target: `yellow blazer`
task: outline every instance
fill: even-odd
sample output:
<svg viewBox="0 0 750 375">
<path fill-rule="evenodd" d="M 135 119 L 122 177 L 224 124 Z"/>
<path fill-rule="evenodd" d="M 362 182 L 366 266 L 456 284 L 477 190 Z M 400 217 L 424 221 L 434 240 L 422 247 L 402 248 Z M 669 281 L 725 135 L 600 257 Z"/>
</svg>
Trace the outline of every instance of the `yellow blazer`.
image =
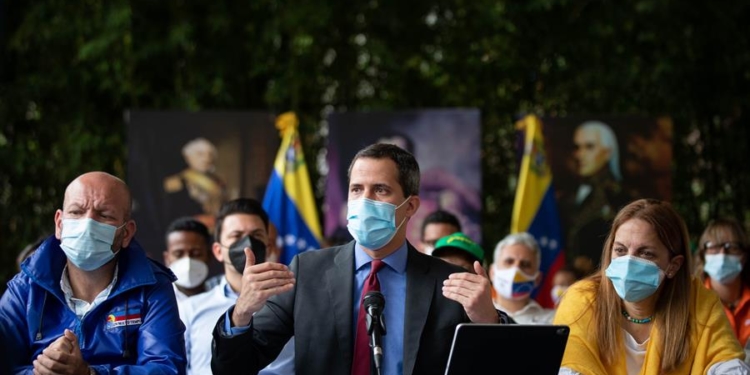
<svg viewBox="0 0 750 375">
<path fill-rule="evenodd" d="M 690 355 L 672 374 L 704 375 L 712 364 L 737 358 L 743 360 L 744 352 L 732 330 L 724 312 L 720 300 L 716 294 L 702 286 L 699 280 L 694 279 L 692 287 L 693 297 L 692 316 L 696 329 L 692 331 Z M 572 285 L 566 292 L 557 310 L 553 324 L 569 325 L 570 333 L 561 365 L 586 375 L 627 375 L 626 358 L 624 350 L 613 366 L 605 366 L 599 358 L 598 345 L 593 328 L 593 311 L 591 307 L 594 298 L 593 281 L 585 280 Z M 657 330 L 652 330 L 653 334 L 648 343 L 641 375 L 659 375 L 661 370 L 661 354 L 655 346 L 655 342 L 662 342 Z"/>
</svg>

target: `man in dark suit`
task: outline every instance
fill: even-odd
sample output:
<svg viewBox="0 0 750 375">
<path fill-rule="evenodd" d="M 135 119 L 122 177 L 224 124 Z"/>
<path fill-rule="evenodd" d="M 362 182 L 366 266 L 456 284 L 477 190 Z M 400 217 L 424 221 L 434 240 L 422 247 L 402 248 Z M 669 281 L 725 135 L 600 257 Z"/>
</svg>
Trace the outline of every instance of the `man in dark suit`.
<svg viewBox="0 0 750 375">
<path fill-rule="evenodd" d="M 386 301 L 384 312 L 387 333 L 383 338 L 382 374 L 440 374 L 444 373 L 456 325 L 460 323 L 505 323 L 513 321 L 493 307 L 491 296 L 491 285 L 480 263 L 474 262 L 474 274 L 436 258 L 420 253 L 406 241 L 406 224 L 419 208 L 419 167 L 413 155 L 393 144 L 375 144 L 360 150 L 349 167 L 348 228 L 355 240 L 345 245 L 302 253 L 293 259 L 290 269 L 281 264 L 264 263 L 255 265 L 251 249 L 244 249 L 247 259 L 242 282 L 242 290 L 236 304 L 218 321 L 214 331 L 213 372 L 224 374 L 254 374 L 273 360 L 293 335 L 295 340 L 295 367 L 298 374 L 350 375 L 354 373 L 357 321 L 363 287 L 373 265 L 378 264 L 377 278 Z"/>
</svg>

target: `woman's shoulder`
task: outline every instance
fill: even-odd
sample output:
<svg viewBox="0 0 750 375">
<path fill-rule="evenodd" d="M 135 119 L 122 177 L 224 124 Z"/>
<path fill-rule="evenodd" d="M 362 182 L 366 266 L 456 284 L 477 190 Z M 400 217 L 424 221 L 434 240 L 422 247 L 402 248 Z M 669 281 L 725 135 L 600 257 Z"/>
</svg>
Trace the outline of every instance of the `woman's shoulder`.
<svg viewBox="0 0 750 375">
<path fill-rule="evenodd" d="M 593 300 L 596 298 L 596 294 L 598 290 L 599 284 L 597 281 L 590 279 L 583 279 L 576 282 L 568 288 L 569 289 L 565 292 L 566 296 L 572 295 L 579 299 L 589 300 Z"/>
<path fill-rule="evenodd" d="M 694 317 L 700 323 L 706 323 L 710 318 L 712 314 L 724 314 L 720 299 L 714 291 L 705 287 L 699 277 L 693 277 L 691 281 L 691 285 L 693 296 Z"/>
<path fill-rule="evenodd" d="M 568 288 L 562 298 L 561 302 L 557 308 L 553 322 L 556 324 L 571 324 L 578 321 L 585 316 L 588 316 L 587 320 L 591 318 L 589 315 L 596 299 L 598 287 L 598 282 L 590 279 L 584 279 L 575 283 Z"/>
</svg>

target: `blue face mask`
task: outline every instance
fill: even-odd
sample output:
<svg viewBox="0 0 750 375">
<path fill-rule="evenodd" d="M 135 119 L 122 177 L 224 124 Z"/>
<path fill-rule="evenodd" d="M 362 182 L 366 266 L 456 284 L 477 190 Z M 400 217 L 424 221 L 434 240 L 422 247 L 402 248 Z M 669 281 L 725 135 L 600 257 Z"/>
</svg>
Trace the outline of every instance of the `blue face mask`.
<svg viewBox="0 0 750 375">
<path fill-rule="evenodd" d="M 61 247 L 70 261 L 77 267 L 85 271 L 91 271 L 99 268 L 113 259 L 115 254 L 112 249 L 116 231 L 126 225 L 126 223 L 119 227 L 101 223 L 89 218 L 81 219 L 62 219 Z"/>
<path fill-rule="evenodd" d="M 397 227 L 395 221 L 395 211 L 409 200 L 408 197 L 402 204 L 398 206 L 385 202 L 376 201 L 365 198 L 354 200 L 348 202 L 347 227 L 350 233 L 357 242 L 364 247 L 371 250 L 377 250 L 385 246 L 394 236 L 406 219 L 405 217 Z"/>
<path fill-rule="evenodd" d="M 741 259 L 740 256 L 725 254 L 705 254 L 705 260 L 704 271 L 714 280 L 718 281 L 720 283 L 725 284 L 733 280 L 741 273 L 742 269 Z"/>
<path fill-rule="evenodd" d="M 653 262 L 628 255 L 612 259 L 611 263 L 605 272 L 606 276 L 610 279 L 618 295 L 624 300 L 630 302 L 638 302 L 652 295 L 658 288 L 664 277 L 664 272 Z"/>
</svg>

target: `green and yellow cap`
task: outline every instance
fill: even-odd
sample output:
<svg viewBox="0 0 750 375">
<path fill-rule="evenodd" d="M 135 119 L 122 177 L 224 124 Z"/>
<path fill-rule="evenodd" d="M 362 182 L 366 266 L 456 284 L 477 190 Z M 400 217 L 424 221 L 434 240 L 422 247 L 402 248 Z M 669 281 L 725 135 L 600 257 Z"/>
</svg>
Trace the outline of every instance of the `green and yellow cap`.
<svg viewBox="0 0 750 375">
<path fill-rule="evenodd" d="M 481 263 L 484 258 L 484 249 L 460 231 L 447 236 L 443 237 L 436 242 L 434 250 L 432 251 L 432 255 L 439 256 L 442 251 L 447 250 L 451 248 L 467 252 L 474 258 Z"/>
</svg>

